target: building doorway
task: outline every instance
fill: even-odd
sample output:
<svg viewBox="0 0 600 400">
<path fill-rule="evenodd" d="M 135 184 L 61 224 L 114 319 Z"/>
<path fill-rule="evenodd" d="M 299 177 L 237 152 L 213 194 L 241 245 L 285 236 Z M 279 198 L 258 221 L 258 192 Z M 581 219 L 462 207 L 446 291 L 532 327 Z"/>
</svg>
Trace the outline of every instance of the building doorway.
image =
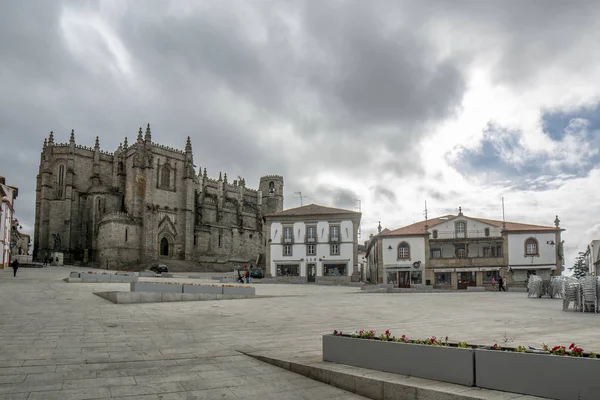
<svg viewBox="0 0 600 400">
<path fill-rule="evenodd" d="M 316 272 L 316 268 L 315 264 L 308 264 L 307 267 L 307 281 L 310 283 L 314 283 L 315 281 Z"/>
<path fill-rule="evenodd" d="M 169 243 L 167 238 L 165 237 L 163 237 L 160 242 L 160 256 L 169 256 Z"/>
<path fill-rule="evenodd" d="M 457 288 L 460 289 L 465 289 L 469 286 L 476 286 L 475 273 L 476 272 L 457 272 L 457 279 L 458 283 Z"/>
<path fill-rule="evenodd" d="M 399 271 L 398 274 L 398 287 L 401 288 L 410 288 L 411 286 L 411 272 L 409 271 Z"/>
</svg>

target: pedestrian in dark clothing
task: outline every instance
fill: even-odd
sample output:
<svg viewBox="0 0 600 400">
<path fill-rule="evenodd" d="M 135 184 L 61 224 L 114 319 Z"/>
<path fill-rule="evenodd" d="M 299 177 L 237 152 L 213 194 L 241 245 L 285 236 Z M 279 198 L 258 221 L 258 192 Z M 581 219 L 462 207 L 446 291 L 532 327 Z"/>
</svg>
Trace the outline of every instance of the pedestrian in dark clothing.
<svg viewBox="0 0 600 400">
<path fill-rule="evenodd" d="M 504 286 L 504 280 L 502 276 L 500 276 L 499 279 L 498 284 L 499 282 L 498 288 L 499 286 L 499 291 L 506 291 L 505 287 Z"/>
<path fill-rule="evenodd" d="M 44 266 L 46 266 L 48 262 L 48 257 L 46 256 L 44 256 L 43 263 Z"/>
<path fill-rule="evenodd" d="M 244 283 L 244 281 L 242 277 L 239 269 L 237 270 L 238 274 L 238 282 L 243 283 Z"/>
<path fill-rule="evenodd" d="M 16 277 L 17 271 L 19 267 L 19 263 L 18 260 L 15 259 L 12 263 L 13 273 L 15 274 L 12 276 Z"/>
</svg>

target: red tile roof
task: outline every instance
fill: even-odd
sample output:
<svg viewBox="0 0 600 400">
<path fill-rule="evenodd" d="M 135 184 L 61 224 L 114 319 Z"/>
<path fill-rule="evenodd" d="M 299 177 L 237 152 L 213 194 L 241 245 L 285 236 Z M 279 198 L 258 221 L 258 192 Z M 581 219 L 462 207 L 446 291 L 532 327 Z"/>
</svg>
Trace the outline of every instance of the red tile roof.
<svg viewBox="0 0 600 400">
<path fill-rule="evenodd" d="M 430 219 L 426 221 L 422 221 L 384 233 L 383 231 L 380 236 L 412 236 L 429 235 L 428 231 L 425 229 L 425 225 L 431 227 L 457 217 L 457 215 L 447 215 Z M 511 222 L 506 222 L 506 230 L 515 232 L 522 231 L 555 231 L 558 229 L 562 229 L 554 226 L 545 226 L 528 224 Z M 470 217 L 464 217 L 479 221 L 483 223 L 491 225 L 501 229 L 503 228 L 503 221 Z"/>
<path fill-rule="evenodd" d="M 344 209 L 329 207 L 322 206 L 315 204 L 310 204 L 308 205 L 299 207 L 285 210 L 265 215 L 265 217 L 272 217 L 299 216 L 326 215 L 347 214 L 357 214 L 357 216 L 361 216 L 359 212 Z"/>
</svg>

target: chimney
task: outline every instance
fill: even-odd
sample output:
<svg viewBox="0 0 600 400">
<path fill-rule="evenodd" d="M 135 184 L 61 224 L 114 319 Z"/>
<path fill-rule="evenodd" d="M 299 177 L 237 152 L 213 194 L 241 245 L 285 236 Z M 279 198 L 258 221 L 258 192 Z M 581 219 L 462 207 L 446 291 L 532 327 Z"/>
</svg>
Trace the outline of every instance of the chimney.
<svg viewBox="0 0 600 400">
<path fill-rule="evenodd" d="M 5 178 L 4 176 L 0 176 L 0 184 L 3 184 L 4 186 L 5 182 Z"/>
</svg>

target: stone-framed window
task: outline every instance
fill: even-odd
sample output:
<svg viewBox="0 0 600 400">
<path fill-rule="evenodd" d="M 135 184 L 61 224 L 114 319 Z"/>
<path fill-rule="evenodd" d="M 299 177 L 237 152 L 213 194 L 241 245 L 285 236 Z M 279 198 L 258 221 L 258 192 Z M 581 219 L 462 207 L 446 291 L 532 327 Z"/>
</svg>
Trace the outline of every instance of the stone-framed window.
<svg viewBox="0 0 600 400">
<path fill-rule="evenodd" d="M 401 259 L 407 260 L 411 258 L 410 255 L 410 245 L 406 242 L 402 242 L 398 244 L 397 253 L 397 259 L 399 260 L 403 260 Z"/>
<path fill-rule="evenodd" d="M 466 232 L 467 226 L 466 222 L 464 221 L 459 221 L 455 222 L 455 234 L 456 238 L 466 238 L 467 234 Z"/>
<path fill-rule="evenodd" d="M 283 256 L 292 256 L 293 254 L 293 246 L 291 245 L 284 245 L 283 248 Z"/>
<path fill-rule="evenodd" d="M 282 238 L 282 242 L 285 243 L 294 243 L 293 226 L 285 226 L 283 227 Z"/>
<path fill-rule="evenodd" d="M 488 227 L 487 226 L 484 230 L 484 235 L 487 237 L 491 236 L 490 235 L 490 228 Z"/>
<path fill-rule="evenodd" d="M 65 180 L 65 173 L 66 169 L 64 164 L 60 163 L 58 167 L 57 172 L 57 182 L 56 180 L 57 185 L 56 198 L 58 199 L 62 199 L 64 194 Z"/>
<path fill-rule="evenodd" d="M 331 243 L 335 243 L 340 241 L 340 226 L 338 225 L 330 225 L 329 228 L 329 240 Z"/>
<path fill-rule="evenodd" d="M 455 256 L 458 258 L 467 258 L 467 250 L 465 245 L 456 245 L 455 252 Z"/>
<path fill-rule="evenodd" d="M 330 246 L 330 255 L 339 255 L 340 253 L 340 248 L 338 243 L 331 243 Z"/>
<path fill-rule="evenodd" d="M 431 251 L 431 258 L 442 258 L 441 255 L 442 253 L 440 248 L 432 248 Z"/>
<path fill-rule="evenodd" d="M 526 239 L 524 243 L 525 257 L 539 256 L 539 244 L 536 238 L 530 237 L 530 238 Z"/>
<path fill-rule="evenodd" d="M 307 256 L 316 256 L 316 245 L 314 244 L 307 244 L 307 250 L 306 252 Z"/>
<path fill-rule="evenodd" d="M 432 232 L 433 238 L 436 239 L 438 238 L 438 230 L 436 229 L 435 228 Z"/>
<path fill-rule="evenodd" d="M 164 163 L 166 164 L 161 165 L 159 164 L 158 171 L 157 188 L 165 190 L 175 191 L 176 169 L 168 162 Z"/>
<path fill-rule="evenodd" d="M 128 240 L 128 228 L 126 228 L 125 231 L 125 242 L 129 241 Z"/>
<path fill-rule="evenodd" d="M 313 225 L 314 226 L 310 226 L 310 225 L 306 227 L 306 242 L 309 243 L 316 243 L 317 241 L 317 227 Z"/>
</svg>

